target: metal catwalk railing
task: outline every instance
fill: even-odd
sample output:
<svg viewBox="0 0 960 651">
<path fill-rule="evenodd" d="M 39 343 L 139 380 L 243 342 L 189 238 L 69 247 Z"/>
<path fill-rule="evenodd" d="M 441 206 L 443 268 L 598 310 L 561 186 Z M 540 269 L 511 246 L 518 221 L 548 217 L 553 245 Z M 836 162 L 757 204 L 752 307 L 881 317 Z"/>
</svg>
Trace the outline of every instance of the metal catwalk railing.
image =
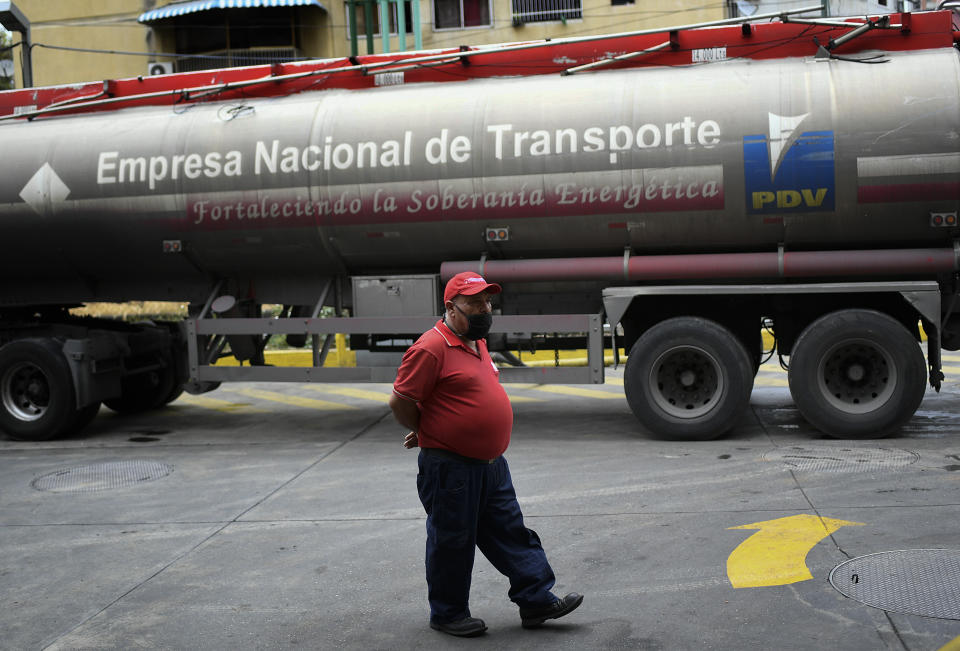
<svg viewBox="0 0 960 651">
<path fill-rule="evenodd" d="M 582 18 L 582 11 L 581 0 L 512 0 L 512 17 L 514 25 L 539 22 L 562 21 Z"/>
<path fill-rule="evenodd" d="M 176 72 L 189 72 L 220 68 L 258 65 L 295 60 L 302 57 L 302 53 L 296 48 L 289 47 L 285 48 L 264 48 L 230 49 L 208 52 L 179 59 L 176 64 Z"/>
</svg>

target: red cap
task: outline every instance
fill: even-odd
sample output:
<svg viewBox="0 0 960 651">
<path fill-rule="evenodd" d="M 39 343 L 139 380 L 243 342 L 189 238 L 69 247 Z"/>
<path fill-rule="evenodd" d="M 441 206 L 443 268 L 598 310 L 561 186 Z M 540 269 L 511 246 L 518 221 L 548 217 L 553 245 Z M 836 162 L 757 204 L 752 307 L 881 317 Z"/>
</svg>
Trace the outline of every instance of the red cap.
<svg viewBox="0 0 960 651">
<path fill-rule="evenodd" d="M 499 284 L 492 283 L 488 283 L 480 275 L 475 272 L 468 271 L 459 273 L 449 280 L 446 286 L 444 294 L 444 302 L 451 301 L 455 296 L 460 295 L 470 296 L 485 291 L 494 294 L 499 294 L 502 290 Z"/>
</svg>

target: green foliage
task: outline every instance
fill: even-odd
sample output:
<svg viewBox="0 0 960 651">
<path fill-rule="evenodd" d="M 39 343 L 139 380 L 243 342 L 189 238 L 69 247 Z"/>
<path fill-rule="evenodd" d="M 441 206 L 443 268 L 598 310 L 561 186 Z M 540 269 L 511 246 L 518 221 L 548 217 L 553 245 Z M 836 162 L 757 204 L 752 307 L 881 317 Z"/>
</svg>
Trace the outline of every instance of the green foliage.
<svg viewBox="0 0 960 651">
<path fill-rule="evenodd" d="M 9 48 L 13 42 L 12 35 L 8 32 L 0 29 L 0 59 L 13 60 L 13 50 L 4 48 Z M 13 88 L 14 81 L 13 76 L 7 77 L 0 75 L 0 90 L 5 90 Z"/>
</svg>

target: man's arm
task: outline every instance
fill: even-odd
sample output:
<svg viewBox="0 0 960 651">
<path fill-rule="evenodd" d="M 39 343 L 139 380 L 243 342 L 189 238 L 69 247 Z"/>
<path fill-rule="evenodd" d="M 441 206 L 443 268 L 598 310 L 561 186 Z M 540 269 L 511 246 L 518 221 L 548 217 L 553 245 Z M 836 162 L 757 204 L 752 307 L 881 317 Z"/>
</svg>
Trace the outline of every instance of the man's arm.
<svg viewBox="0 0 960 651">
<path fill-rule="evenodd" d="M 396 420 L 402 425 L 412 430 L 405 437 L 403 444 L 406 449 L 418 447 L 418 434 L 420 423 L 420 401 L 428 398 L 433 390 L 441 364 L 436 354 L 427 349 L 427 344 L 419 345 L 429 332 L 405 352 L 400 366 L 389 403 Z"/>
<path fill-rule="evenodd" d="M 410 400 L 401 397 L 394 392 L 390 398 L 389 405 L 393 413 L 396 420 L 402 425 L 412 430 L 405 438 L 404 443 L 404 447 L 409 449 L 417 446 L 418 442 L 416 433 L 419 429 L 420 411 L 416 403 Z"/>
</svg>

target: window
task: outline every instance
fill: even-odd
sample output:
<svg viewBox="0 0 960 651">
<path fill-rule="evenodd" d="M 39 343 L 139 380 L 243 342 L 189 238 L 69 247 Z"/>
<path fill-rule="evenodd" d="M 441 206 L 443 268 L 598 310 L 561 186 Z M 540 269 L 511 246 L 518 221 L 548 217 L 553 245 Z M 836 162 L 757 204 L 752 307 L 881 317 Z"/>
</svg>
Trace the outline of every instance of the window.
<svg viewBox="0 0 960 651">
<path fill-rule="evenodd" d="M 563 21 L 582 18 L 581 0 L 512 0 L 513 22 L 516 25 L 539 22 Z"/>
<path fill-rule="evenodd" d="M 358 38 L 366 38 L 366 16 L 364 7 L 362 3 L 356 3 L 354 7 L 354 17 L 356 21 Z M 397 12 L 398 2 L 389 2 L 390 20 L 390 34 L 398 34 L 398 19 Z M 412 10 L 410 0 L 404 0 L 405 33 L 412 34 L 413 30 Z M 373 34 L 380 35 L 381 30 L 380 6 L 378 2 L 373 9 Z M 349 5 L 347 5 L 347 39 L 351 38 L 349 26 L 350 22 Z"/>
<path fill-rule="evenodd" d="M 611 5 L 620 5 L 635 4 L 635 0 L 611 0 Z"/>
<path fill-rule="evenodd" d="M 272 8 L 268 9 L 246 9 L 216 10 L 186 15 L 175 19 L 176 46 L 179 53 L 200 53 L 226 49 L 246 49 L 256 47 L 296 47 L 294 12 L 289 8 Z"/>
<path fill-rule="evenodd" d="M 191 56 L 182 58 L 176 62 L 176 71 L 181 72 L 235 66 L 254 65 L 299 59 L 299 47 L 294 11 L 290 8 L 244 8 L 246 9 L 213 10 L 176 17 L 168 28 L 172 27 L 176 53 Z"/>
<path fill-rule="evenodd" d="M 727 13 L 729 18 L 742 17 L 746 17 L 753 16 L 760 9 L 761 0 L 727 0 Z"/>
<path fill-rule="evenodd" d="M 474 27 L 491 27 L 491 13 L 490 0 L 434 0 L 434 29 L 460 29 Z"/>
</svg>

